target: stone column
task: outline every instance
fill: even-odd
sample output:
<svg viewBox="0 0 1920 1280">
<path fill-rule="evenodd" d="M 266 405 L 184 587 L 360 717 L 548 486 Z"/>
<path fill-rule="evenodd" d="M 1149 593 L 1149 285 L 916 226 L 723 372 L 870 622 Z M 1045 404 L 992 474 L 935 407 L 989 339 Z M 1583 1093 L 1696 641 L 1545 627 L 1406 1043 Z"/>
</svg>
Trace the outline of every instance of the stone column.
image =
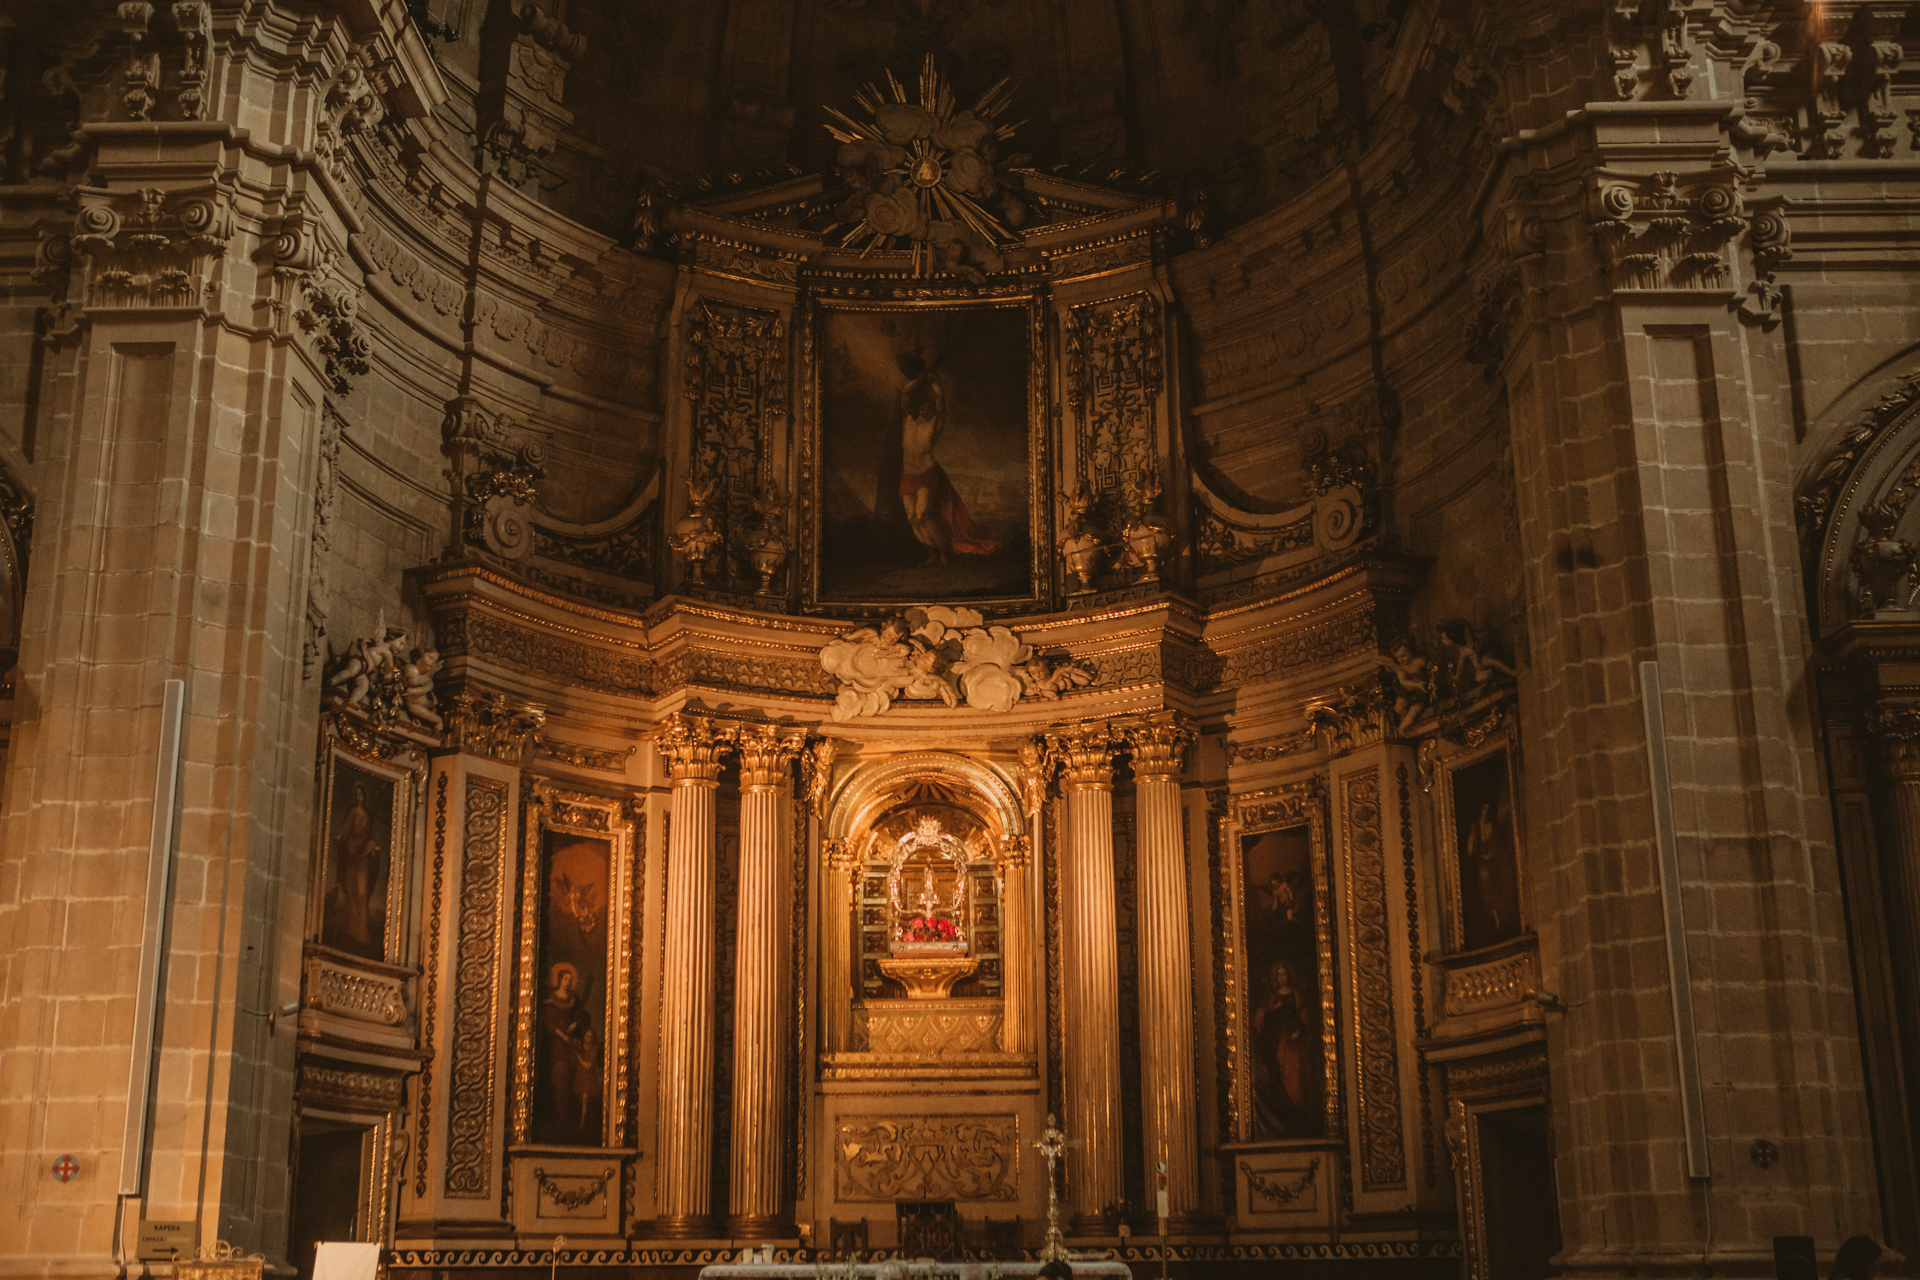
<svg viewBox="0 0 1920 1280">
<path fill-rule="evenodd" d="M 1009 835 L 1002 863 L 1002 883 L 1000 895 L 1003 1017 L 1000 1046 L 1007 1053 L 1029 1054 L 1035 1051 L 1032 970 L 1033 956 L 1028 877 L 1031 859 L 1028 839 L 1022 835 Z"/>
<path fill-rule="evenodd" d="M 1122 1106 L 1119 1064 L 1119 990 L 1114 859 L 1112 839 L 1112 754 L 1116 741 L 1110 726 L 1104 722 L 1049 740 L 1063 767 L 1062 781 L 1067 811 L 1062 867 L 1065 906 L 1063 996 L 1065 1016 L 1064 1083 L 1068 1150 L 1067 1195 L 1075 1210 L 1074 1234 L 1106 1234 L 1114 1225 L 1104 1216 L 1106 1207 L 1122 1200 Z"/>
<path fill-rule="evenodd" d="M 660 1201 L 656 1232 L 664 1236 L 699 1236 L 711 1232 L 711 1164 L 715 1022 L 715 968 L 716 796 L 722 753 L 732 746 L 728 736 L 705 719 L 678 713 L 664 721 L 657 742 L 668 772 L 671 794 L 666 886 L 663 974 L 668 996 L 662 1003 L 659 1128 Z"/>
<path fill-rule="evenodd" d="M 742 731 L 738 739 L 742 800 L 734 1013 L 729 1234 L 738 1237 L 785 1234 L 781 1216 L 781 1142 L 786 1130 L 781 1104 L 786 1042 L 786 955 L 794 922 L 788 894 L 792 821 L 792 763 L 804 745 L 804 734 L 758 725 Z"/>
<path fill-rule="evenodd" d="M 1198 1207 L 1193 1053 L 1192 960 L 1187 871 L 1179 779 L 1193 734 L 1176 712 L 1163 712 L 1130 731 L 1137 796 L 1137 879 L 1142 1117 L 1147 1188 L 1156 1188 L 1156 1164 L 1165 1164 L 1171 1226 L 1191 1216 Z"/>
</svg>

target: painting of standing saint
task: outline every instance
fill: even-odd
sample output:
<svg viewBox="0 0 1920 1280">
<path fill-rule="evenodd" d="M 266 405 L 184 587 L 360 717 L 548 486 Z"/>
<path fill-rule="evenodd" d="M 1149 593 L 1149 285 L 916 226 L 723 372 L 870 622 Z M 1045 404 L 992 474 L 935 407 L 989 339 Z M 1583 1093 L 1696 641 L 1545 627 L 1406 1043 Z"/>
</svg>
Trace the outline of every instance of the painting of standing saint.
<svg viewBox="0 0 1920 1280">
<path fill-rule="evenodd" d="M 386 961 L 387 908 L 394 849 L 396 786 L 394 782 L 335 755 L 333 761 L 325 855 L 327 880 L 321 907 L 321 943 L 336 950 L 375 961 Z"/>
<path fill-rule="evenodd" d="M 1319 945 L 1310 828 L 1304 825 L 1243 835 L 1241 844 L 1248 979 L 1249 1048 L 1252 1056 L 1250 1137 L 1257 1139 L 1318 1137 L 1324 1134 L 1325 1069 Z"/>
<path fill-rule="evenodd" d="M 820 349 L 820 541 L 818 597 L 824 601 L 906 601 L 1027 596 L 1032 590 L 1028 314 L 1023 306 L 823 312 Z"/>
<path fill-rule="evenodd" d="M 571 1146 L 603 1145 L 608 973 L 608 913 L 612 848 L 607 840 L 549 831 L 542 833 L 547 879 L 539 945 L 536 1080 L 530 1118 L 531 1136 L 534 1142 Z"/>
<path fill-rule="evenodd" d="M 1451 781 L 1460 892 L 1461 946 L 1469 952 L 1516 937 L 1523 931 L 1519 885 L 1517 845 L 1509 765 L 1505 749 L 1452 771 Z"/>
</svg>

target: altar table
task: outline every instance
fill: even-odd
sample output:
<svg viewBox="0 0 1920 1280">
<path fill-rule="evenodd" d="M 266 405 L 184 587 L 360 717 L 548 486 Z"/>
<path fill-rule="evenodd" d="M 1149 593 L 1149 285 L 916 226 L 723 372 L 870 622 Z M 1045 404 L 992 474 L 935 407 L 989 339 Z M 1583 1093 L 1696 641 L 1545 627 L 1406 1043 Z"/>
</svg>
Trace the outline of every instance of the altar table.
<svg viewBox="0 0 1920 1280">
<path fill-rule="evenodd" d="M 882 1275 L 899 1276 L 903 1266 L 905 1280 L 989 1280 L 1036 1276 L 1043 1264 L 1037 1261 L 1011 1261 L 931 1262 L 899 1260 L 875 1263 L 862 1263 L 857 1266 L 858 1280 L 881 1280 Z M 846 1263 L 784 1263 L 734 1264 L 712 1264 L 701 1270 L 701 1280 L 839 1280 L 850 1275 Z M 1132 1277 L 1132 1272 L 1125 1262 L 1111 1259 L 1068 1260 L 1075 1277 Z"/>
</svg>

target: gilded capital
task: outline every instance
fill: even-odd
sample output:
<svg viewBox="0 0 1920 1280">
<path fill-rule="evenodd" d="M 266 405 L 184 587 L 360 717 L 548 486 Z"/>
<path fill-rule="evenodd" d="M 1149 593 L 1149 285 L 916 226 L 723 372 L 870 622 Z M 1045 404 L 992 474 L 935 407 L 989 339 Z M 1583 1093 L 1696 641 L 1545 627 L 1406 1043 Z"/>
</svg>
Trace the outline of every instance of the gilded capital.
<svg viewBox="0 0 1920 1280">
<path fill-rule="evenodd" d="M 1003 867 L 1010 869 L 1025 869 L 1030 865 L 1031 857 L 1030 843 L 1026 836 L 1015 833 L 1007 836 L 1001 843 L 1001 856 L 1000 861 Z"/>
<path fill-rule="evenodd" d="M 1868 727 L 1880 744 L 1879 755 L 1882 773 L 1890 781 L 1920 781 L 1920 700 L 1886 700 L 1877 704 L 1868 715 Z"/>
<path fill-rule="evenodd" d="M 1132 749 L 1134 771 L 1138 778 L 1172 779 L 1182 775 L 1194 735 L 1192 727 L 1181 713 L 1169 710 L 1157 713 L 1126 730 L 1126 737 Z"/>
<path fill-rule="evenodd" d="M 842 838 L 828 838 L 823 840 L 821 845 L 823 857 L 830 871 L 838 872 L 851 870 L 857 864 L 856 841 Z"/>
<path fill-rule="evenodd" d="M 753 725 L 741 728 L 735 738 L 741 773 L 741 790 L 746 793 L 788 790 L 792 783 L 791 765 L 805 747 L 805 733 L 799 730 L 781 730 L 771 725 Z"/>
<path fill-rule="evenodd" d="M 723 728 L 717 728 L 708 718 L 675 713 L 663 720 L 656 734 L 655 740 L 673 785 L 717 785 L 724 752 L 732 748 L 734 734 Z"/>
<path fill-rule="evenodd" d="M 1123 740 L 1111 724 L 1103 721 L 1083 726 L 1067 733 L 1046 736 L 1048 752 L 1061 763 L 1063 785 L 1069 789 L 1111 789 L 1113 780 L 1113 753 Z"/>
</svg>

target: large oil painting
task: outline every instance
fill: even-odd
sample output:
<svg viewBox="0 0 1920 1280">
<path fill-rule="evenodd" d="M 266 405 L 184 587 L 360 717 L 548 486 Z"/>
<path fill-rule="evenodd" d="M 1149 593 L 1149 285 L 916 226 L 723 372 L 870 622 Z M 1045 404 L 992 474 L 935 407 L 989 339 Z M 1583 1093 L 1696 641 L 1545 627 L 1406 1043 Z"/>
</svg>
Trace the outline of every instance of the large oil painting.
<svg viewBox="0 0 1920 1280">
<path fill-rule="evenodd" d="M 1241 842 L 1248 994 L 1251 1110 L 1249 1136 L 1255 1139 L 1322 1137 L 1325 1120 L 1325 1052 L 1322 1019 L 1320 956 L 1311 829 L 1303 824 L 1242 835 Z"/>
<path fill-rule="evenodd" d="M 1459 920 L 1462 949 L 1471 951 L 1514 938 L 1522 932 L 1516 829 L 1508 755 L 1505 747 L 1451 771 L 1450 779 L 1455 843 L 1459 881 Z"/>
<path fill-rule="evenodd" d="M 329 757 L 328 819 L 323 854 L 320 942 L 334 950 L 376 961 L 387 961 L 388 900 L 395 863 L 396 813 L 400 789 L 396 780 L 354 762 L 352 758 L 336 752 Z"/>
<path fill-rule="evenodd" d="M 818 598 L 848 603 L 1025 597 L 1033 592 L 1028 310 L 1022 305 L 953 308 L 859 311 L 828 309 L 822 313 L 819 348 L 820 428 Z"/>
<path fill-rule="evenodd" d="M 530 1116 L 530 1137 L 537 1143 L 573 1146 L 602 1145 L 607 1048 L 608 928 L 614 844 L 608 839 L 549 829 L 542 831 L 540 850 L 545 874 L 538 941 L 535 1079 Z"/>
</svg>

